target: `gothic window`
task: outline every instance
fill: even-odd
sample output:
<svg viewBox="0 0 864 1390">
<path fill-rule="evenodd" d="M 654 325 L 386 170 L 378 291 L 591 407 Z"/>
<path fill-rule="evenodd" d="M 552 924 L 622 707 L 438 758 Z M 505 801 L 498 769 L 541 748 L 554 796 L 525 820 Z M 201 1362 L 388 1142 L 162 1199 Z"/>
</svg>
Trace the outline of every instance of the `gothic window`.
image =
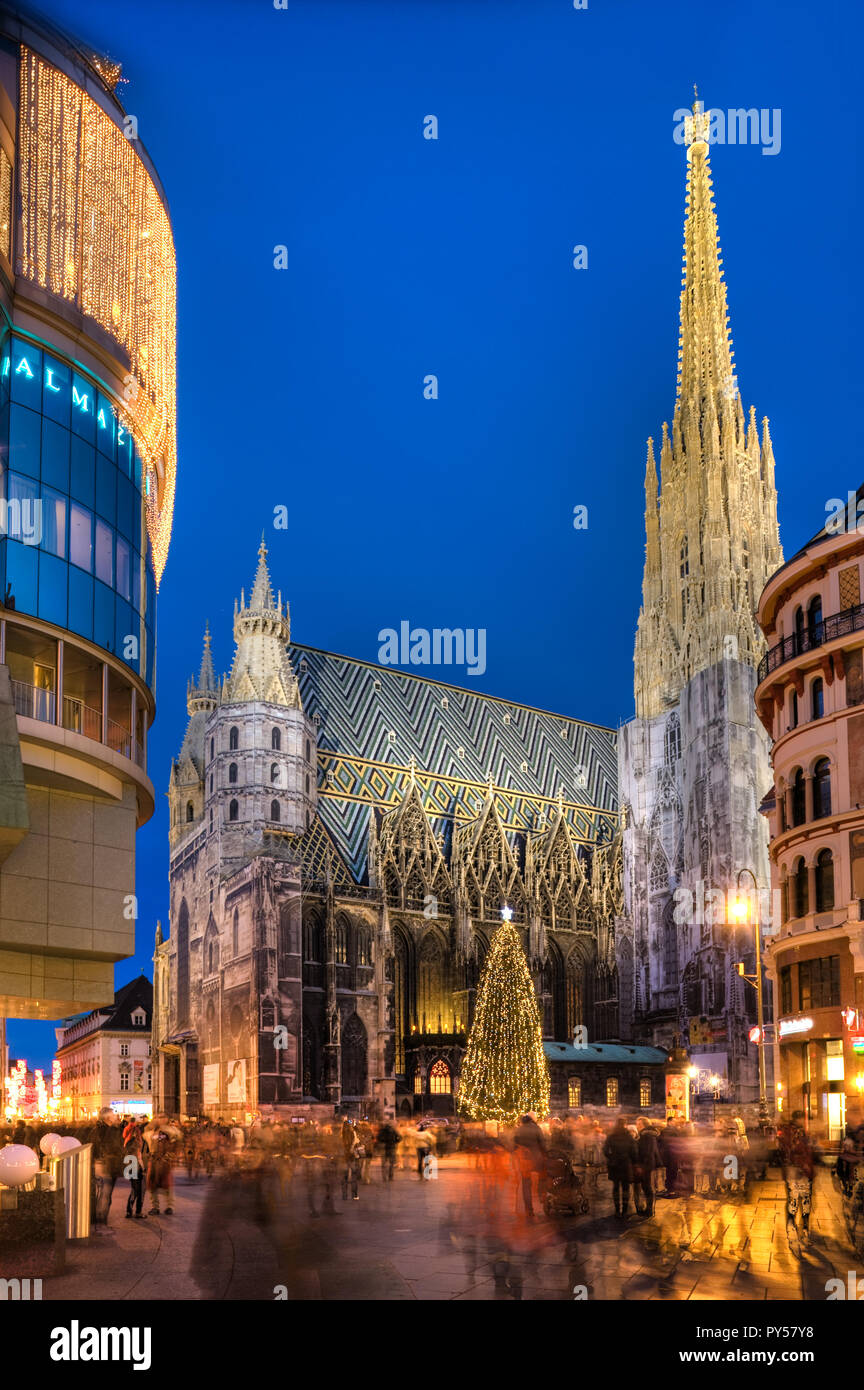
<svg viewBox="0 0 864 1390">
<path fill-rule="evenodd" d="M 419 954 L 418 983 L 419 994 L 418 1011 L 421 1032 L 433 1033 L 450 1024 L 449 1011 L 444 996 L 444 966 L 440 941 L 431 931 L 423 940 Z"/>
<path fill-rule="evenodd" d="M 614 1077 L 609 1077 L 606 1083 L 606 1106 L 613 1107 L 619 1105 L 619 1085 L 618 1078 Z"/>
<path fill-rule="evenodd" d="M 410 1030 L 408 981 L 408 948 L 401 932 L 394 930 L 394 991 L 395 1033 L 395 1072 L 400 1075 L 405 1075 L 405 1038 Z"/>
<path fill-rule="evenodd" d="M 276 751 L 281 751 L 281 733 L 279 727 L 273 727 L 271 733 L 271 748 Z"/>
<path fill-rule="evenodd" d="M 577 1077 L 570 1077 L 568 1080 L 568 1106 L 571 1108 L 579 1108 L 582 1104 L 582 1086 L 581 1079 Z"/>
<path fill-rule="evenodd" d="M 270 818 L 272 822 L 280 822 L 280 805 L 279 801 L 274 799 L 271 803 L 270 812 Z"/>
<path fill-rule="evenodd" d="M 311 745 L 310 740 L 307 739 L 305 745 L 305 753 L 306 761 L 309 762 L 311 761 Z"/>
<path fill-rule="evenodd" d="M 822 758 L 815 764 L 813 772 L 813 804 L 814 818 L 819 819 L 831 815 L 831 789 L 830 764 L 828 758 Z"/>
<path fill-rule="evenodd" d="M 565 1037 L 572 1039 L 578 1026 L 584 1023 L 584 975 L 581 958 L 572 953 L 567 963 L 564 994 L 565 1024 Z"/>
<path fill-rule="evenodd" d="M 358 1097 L 365 1095 L 367 1087 L 367 1036 L 365 1027 L 355 1012 L 343 1027 L 341 1038 L 342 1096 Z"/>
<path fill-rule="evenodd" d="M 358 930 L 357 941 L 357 965 L 367 967 L 372 965 L 371 946 L 371 937 L 369 932 L 364 929 Z"/>
<path fill-rule="evenodd" d="M 683 625 L 686 619 L 686 615 L 689 595 L 688 591 L 689 565 L 689 551 L 686 537 L 682 543 L 679 555 L 679 574 L 681 585 L 681 620 Z"/>
<path fill-rule="evenodd" d="M 792 810 L 793 827 L 803 824 L 805 820 L 806 809 L 805 786 L 805 777 L 803 771 L 800 767 L 795 773 L 793 781 Z"/>
<path fill-rule="evenodd" d="M 668 865 L 662 851 L 658 848 L 655 853 L 651 863 L 649 883 L 649 890 L 651 894 L 664 893 L 668 891 L 669 884 Z"/>
<path fill-rule="evenodd" d="M 832 853 L 830 849 L 822 849 L 816 859 L 816 912 L 829 911 L 834 905 L 834 870 Z"/>
<path fill-rule="evenodd" d="M 815 595 L 809 603 L 807 613 L 808 633 L 810 646 L 816 646 L 822 643 L 823 637 L 822 608 L 821 595 Z"/>
<path fill-rule="evenodd" d="M 813 720 L 821 719 L 824 715 L 824 692 L 823 681 L 820 677 L 813 681 L 811 688 L 812 712 L 811 716 Z"/>
<path fill-rule="evenodd" d="M 182 900 L 178 916 L 177 933 L 177 1016 L 178 1026 L 183 1027 L 187 1024 L 189 1013 L 189 914 L 185 899 Z"/>
<path fill-rule="evenodd" d="M 210 760 L 212 761 L 214 757 L 215 749 L 215 741 L 211 736 L 210 745 Z"/>
<path fill-rule="evenodd" d="M 232 726 L 229 731 L 229 751 L 237 750 L 239 745 L 239 732 L 237 726 Z"/>
<path fill-rule="evenodd" d="M 237 799 L 232 799 L 229 805 L 229 821 L 238 821 L 239 807 Z"/>
<path fill-rule="evenodd" d="M 209 790 L 212 795 L 214 788 L 214 779 L 211 773 L 209 781 Z"/>
<path fill-rule="evenodd" d="M 663 956 L 665 983 L 669 986 L 675 983 L 679 978 L 678 963 L 678 936 L 676 924 L 674 918 L 674 903 L 670 900 L 666 906 L 663 925 Z"/>
<path fill-rule="evenodd" d="M 680 756 L 680 727 L 678 716 L 673 714 L 668 721 L 665 734 L 665 747 L 664 752 L 666 765 L 672 765 Z"/>
<path fill-rule="evenodd" d="M 334 931 L 334 959 L 336 964 L 348 964 L 348 956 L 347 927 L 344 921 L 340 919 L 336 924 Z"/>
<path fill-rule="evenodd" d="M 239 953 L 239 911 L 235 909 L 232 922 L 232 955 L 235 959 Z"/>
<path fill-rule="evenodd" d="M 651 1106 L 652 1102 L 652 1089 L 650 1079 L 641 1079 L 639 1085 L 639 1103 L 641 1108 L 646 1108 Z"/>
<path fill-rule="evenodd" d="M 449 1065 L 442 1059 L 438 1059 L 429 1070 L 429 1089 L 431 1094 L 450 1094 L 452 1090 L 452 1080 Z"/>
<path fill-rule="evenodd" d="M 309 796 L 310 794 L 310 775 L 307 773 L 305 777 L 305 787 L 306 795 Z"/>
<path fill-rule="evenodd" d="M 211 834 L 213 830 L 213 811 L 211 808 L 209 815 L 209 828 Z"/>
<path fill-rule="evenodd" d="M 228 776 L 229 784 L 236 784 L 238 777 L 238 768 L 236 763 L 232 762 L 229 766 L 229 771 Z"/>
<path fill-rule="evenodd" d="M 806 915 L 809 910 L 808 875 L 807 866 L 803 857 L 797 861 L 794 872 L 794 917 L 800 918 Z"/>
<path fill-rule="evenodd" d="M 187 823 L 194 821 L 194 807 L 192 802 L 188 802 L 186 809 L 186 819 Z"/>
</svg>

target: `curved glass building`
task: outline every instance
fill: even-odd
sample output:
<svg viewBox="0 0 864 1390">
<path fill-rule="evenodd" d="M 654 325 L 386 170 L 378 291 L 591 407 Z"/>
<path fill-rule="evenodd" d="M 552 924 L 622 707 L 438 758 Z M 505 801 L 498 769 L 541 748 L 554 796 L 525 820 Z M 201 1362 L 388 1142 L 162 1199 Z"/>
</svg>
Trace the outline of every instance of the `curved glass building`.
<svg viewBox="0 0 864 1390">
<path fill-rule="evenodd" d="M 16 4 L 0 4 L 0 1016 L 51 1018 L 113 1001 L 113 963 L 134 951 L 134 840 L 136 828 L 152 814 L 154 798 L 146 767 L 146 740 L 154 712 L 155 600 L 169 542 L 176 471 L 176 265 L 170 219 L 158 175 L 116 93 L 120 67 Z"/>
</svg>

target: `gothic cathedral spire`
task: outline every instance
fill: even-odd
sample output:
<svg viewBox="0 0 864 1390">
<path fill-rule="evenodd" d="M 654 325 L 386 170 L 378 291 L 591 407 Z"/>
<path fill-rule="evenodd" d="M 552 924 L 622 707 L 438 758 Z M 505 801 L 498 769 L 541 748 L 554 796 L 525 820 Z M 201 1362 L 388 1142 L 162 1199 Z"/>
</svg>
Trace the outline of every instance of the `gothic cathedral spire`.
<svg viewBox="0 0 864 1390">
<path fill-rule="evenodd" d="M 680 322 L 678 386 L 671 433 L 664 423 L 660 459 L 659 498 L 652 440 L 649 445 L 646 475 L 646 552 L 642 602 L 635 647 L 635 692 L 637 717 L 652 718 L 675 703 L 683 686 L 699 671 L 727 657 L 756 665 L 763 642 L 754 618 L 755 605 L 766 580 L 782 561 L 777 521 L 773 454 L 766 421 L 761 450 L 752 407 L 747 426 L 737 386 L 713 194 L 708 141 L 708 116 L 697 100 L 685 134 L 688 164 Z"/>
</svg>

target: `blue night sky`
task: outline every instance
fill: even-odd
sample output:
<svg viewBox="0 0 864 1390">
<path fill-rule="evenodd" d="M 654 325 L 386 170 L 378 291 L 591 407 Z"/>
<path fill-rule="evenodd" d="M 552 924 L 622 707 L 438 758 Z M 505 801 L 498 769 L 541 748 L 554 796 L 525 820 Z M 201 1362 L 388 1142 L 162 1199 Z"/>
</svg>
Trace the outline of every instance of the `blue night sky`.
<svg viewBox="0 0 864 1390">
<path fill-rule="evenodd" d="M 155 919 L 167 920 L 167 777 L 186 726 L 186 678 L 199 667 L 204 620 L 211 622 L 217 671 L 230 667 L 233 599 L 251 586 L 260 534 L 266 528 L 273 581 L 290 600 L 294 640 L 375 661 L 379 628 L 411 625 L 487 629 L 487 672 L 473 681 L 447 667 L 429 674 L 611 726 L 632 714 L 632 651 L 644 558 L 644 445 L 674 408 L 685 173 L 685 150 L 673 142 L 673 111 L 691 102 L 694 81 L 707 107 L 782 109 L 782 146 L 774 157 L 753 146 L 715 146 L 711 157 L 742 402 L 772 420 L 783 545 L 788 555 L 823 523 L 826 500 L 860 484 L 860 285 L 852 277 L 862 220 L 857 184 L 859 11 L 836 0 L 733 0 L 700 9 L 689 0 L 593 0 L 580 12 L 567 0 L 291 0 L 284 12 L 267 0 L 149 0 L 142 6 L 107 0 L 40 0 L 46 14 L 124 64 L 122 98 L 158 168 L 170 202 L 178 257 L 179 474 L 173 540 L 159 601 L 156 722 L 149 743 L 158 812 L 138 836 L 138 955 L 116 967 L 117 987 L 150 964 Z M 10 1053 L 46 1065 L 55 1045 L 50 1025 L 10 1024 Z M 573 245 L 588 246 L 588 269 L 572 268 Z M 439 400 L 423 399 L 423 378 L 438 375 Z M 273 507 L 288 506 L 288 530 L 273 530 Z M 588 506 L 588 531 L 573 530 L 575 505 Z M 438 117 L 439 140 L 423 139 L 423 118 Z M 273 269 L 274 245 L 288 246 L 288 269 Z"/>
</svg>

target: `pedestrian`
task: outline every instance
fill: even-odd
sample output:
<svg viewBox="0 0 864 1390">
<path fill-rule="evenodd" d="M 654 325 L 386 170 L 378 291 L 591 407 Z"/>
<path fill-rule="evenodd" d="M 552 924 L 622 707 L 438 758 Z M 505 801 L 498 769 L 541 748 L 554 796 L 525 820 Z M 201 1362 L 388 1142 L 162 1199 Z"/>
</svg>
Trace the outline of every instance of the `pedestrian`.
<svg viewBox="0 0 864 1390">
<path fill-rule="evenodd" d="M 377 1143 L 381 1151 L 382 1159 L 382 1180 L 393 1182 L 394 1176 L 396 1149 L 401 1141 L 401 1136 L 389 1120 L 385 1120 L 379 1128 L 377 1136 Z"/>
<path fill-rule="evenodd" d="M 659 1137 L 659 1147 L 661 1163 L 665 1170 L 665 1196 L 674 1198 L 677 1194 L 677 1180 L 680 1167 L 680 1139 L 674 1120 L 674 1116 L 670 1114 L 667 1118 L 667 1122 Z"/>
<path fill-rule="evenodd" d="M 180 1130 L 168 1123 L 167 1116 L 161 1115 L 155 1117 L 150 1126 L 145 1130 L 144 1137 L 149 1148 L 149 1157 L 147 1169 L 147 1185 L 150 1196 L 150 1215 L 160 1215 L 160 1193 L 165 1197 L 165 1215 L 173 1215 L 172 1194 L 172 1166 L 174 1145 L 180 1137 Z"/>
<path fill-rule="evenodd" d="M 358 1186 L 360 1181 L 363 1153 L 363 1149 L 358 1140 L 356 1135 L 352 1129 L 350 1148 L 343 1134 L 344 1164 L 342 1182 L 342 1192 L 343 1200 L 348 1200 L 348 1189 L 350 1184 L 352 1198 L 355 1202 L 359 1200 Z"/>
<path fill-rule="evenodd" d="M 613 1186 L 613 1202 L 616 1216 L 625 1217 L 629 1212 L 630 1189 L 633 1182 L 633 1173 L 637 1160 L 637 1146 L 623 1116 L 619 1116 L 606 1140 L 603 1153 L 607 1163 L 607 1174 Z"/>
<path fill-rule="evenodd" d="M 640 1193 L 645 1199 L 644 1215 L 651 1217 L 654 1213 L 654 1174 L 660 1166 L 659 1137 L 658 1132 L 645 1117 L 640 1116 L 636 1122 L 638 1137 L 636 1142 L 637 1148 L 637 1164 L 634 1174 L 636 1181 L 634 1185 L 634 1203 L 637 1213 L 641 1214 Z"/>
<path fill-rule="evenodd" d="M 126 1206 L 126 1218 L 145 1219 L 142 1209 L 143 1205 L 145 1181 L 145 1164 L 149 1150 L 143 1136 L 143 1124 L 132 1119 L 123 1130 L 123 1170 L 130 1182 L 130 1190 Z"/>
<path fill-rule="evenodd" d="M 797 1217 L 799 1209 L 801 1214 L 801 1244 L 808 1245 L 810 1240 L 809 1228 L 815 1160 L 814 1149 L 804 1128 L 804 1112 L 798 1110 L 792 1113 L 791 1121 L 779 1127 L 777 1136 L 779 1152 L 787 1196 L 786 1232 L 793 1252 L 798 1244 Z"/>
<path fill-rule="evenodd" d="M 107 1225 L 109 1216 L 114 1187 L 123 1169 L 123 1144 L 122 1133 L 111 1110 L 106 1107 L 101 1110 L 96 1124 L 91 1133 L 90 1141 L 93 1147 L 93 1170 L 95 1182 L 94 1224 Z"/>
<path fill-rule="evenodd" d="M 542 1131 L 531 1114 L 523 1114 L 513 1137 L 514 1153 L 516 1157 L 520 1176 L 523 1205 L 528 1220 L 533 1220 L 533 1185 L 534 1173 L 538 1174 L 539 1184 L 542 1188 L 545 1175 L 546 1151 L 546 1141 Z"/>
</svg>

